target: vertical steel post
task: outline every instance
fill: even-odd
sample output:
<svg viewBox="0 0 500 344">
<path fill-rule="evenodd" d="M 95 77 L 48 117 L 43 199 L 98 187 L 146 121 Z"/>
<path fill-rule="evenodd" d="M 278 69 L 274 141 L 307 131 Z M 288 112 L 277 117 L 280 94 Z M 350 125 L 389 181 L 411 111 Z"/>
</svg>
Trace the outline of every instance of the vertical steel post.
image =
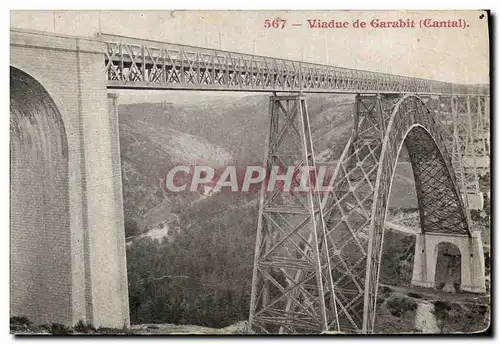
<svg viewBox="0 0 500 344">
<path fill-rule="evenodd" d="M 454 144 L 457 156 L 456 162 L 458 166 L 454 168 L 459 170 L 460 176 L 460 186 L 462 190 L 463 195 L 462 195 L 468 222 L 470 227 L 471 221 L 470 212 L 468 202 L 468 196 L 466 184 L 466 178 L 463 163 L 463 155 L 461 151 L 461 147 L 459 134 L 458 129 L 458 123 L 459 119 L 458 114 L 458 98 L 454 95 L 451 99 L 452 110 L 453 122 L 453 126 Z"/>
</svg>

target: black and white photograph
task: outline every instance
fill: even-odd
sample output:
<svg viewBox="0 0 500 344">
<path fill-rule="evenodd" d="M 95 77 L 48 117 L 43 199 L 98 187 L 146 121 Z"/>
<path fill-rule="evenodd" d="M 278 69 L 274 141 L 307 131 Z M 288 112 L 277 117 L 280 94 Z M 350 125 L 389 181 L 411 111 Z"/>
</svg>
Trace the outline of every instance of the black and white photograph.
<svg viewBox="0 0 500 344">
<path fill-rule="evenodd" d="M 338 336 L 487 334 L 491 330 L 491 118 L 490 75 L 491 12 L 483 10 L 10 10 L 10 241 L 10 334 L 15 335 L 172 335 L 265 336 L 307 335 Z"/>
</svg>

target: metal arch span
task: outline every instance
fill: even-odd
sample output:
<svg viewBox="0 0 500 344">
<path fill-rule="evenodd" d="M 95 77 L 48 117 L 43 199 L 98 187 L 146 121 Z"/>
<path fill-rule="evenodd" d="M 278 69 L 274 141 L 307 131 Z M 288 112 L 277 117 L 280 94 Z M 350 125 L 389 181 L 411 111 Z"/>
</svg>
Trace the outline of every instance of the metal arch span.
<svg viewBox="0 0 500 344">
<path fill-rule="evenodd" d="M 406 95 L 402 97 L 382 95 L 357 96 L 355 108 L 355 125 L 350 139 L 338 164 L 334 175 L 333 190 L 323 201 L 327 235 L 333 269 L 332 273 L 339 311 L 340 330 L 372 332 L 375 316 L 376 294 L 383 241 L 384 223 L 396 164 L 404 142 L 407 147 L 415 178 L 421 218 L 422 231 L 443 232 L 458 234 L 470 234 L 468 218 L 438 124 L 421 98 L 414 95 Z"/>
<path fill-rule="evenodd" d="M 421 228 L 423 233 L 429 232 L 471 236 L 470 222 L 449 157 L 447 153 L 444 141 L 436 121 L 422 99 L 414 95 L 407 95 L 402 97 L 396 105 L 387 127 L 382 147 L 376 181 L 370 226 L 370 237 L 368 245 L 364 294 L 363 327 L 364 332 L 372 333 L 374 329 L 376 301 L 383 244 L 384 224 L 396 166 L 403 144 L 407 147 L 413 171 L 419 207 Z"/>
<path fill-rule="evenodd" d="M 293 333 L 319 332 L 330 329 L 346 332 L 372 332 L 375 316 L 376 296 L 383 239 L 384 222 L 395 168 L 403 143 L 407 147 L 414 172 L 421 217 L 421 224 L 423 232 L 442 232 L 458 234 L 470 234 L 469 221 L 438 124 L 422 99 L 414 95 L 357 95 L 355 103 L 355 124 L 350 138 L 337 165 L 331 182 L 332 190 L 322 198 L 313 194 L 289 196 L 279 190 L 271 193 L 263 191 L 259 213 L 250 317 L 250 321 L 256 330 L 264 332 Z M 315 168 L 315 161 L 309 129 L 309 120 L 304 96 L 272 96 L 270 109 L 271 125 L 266 164 L 299 167 L 306 165 Z"/>
</svg>

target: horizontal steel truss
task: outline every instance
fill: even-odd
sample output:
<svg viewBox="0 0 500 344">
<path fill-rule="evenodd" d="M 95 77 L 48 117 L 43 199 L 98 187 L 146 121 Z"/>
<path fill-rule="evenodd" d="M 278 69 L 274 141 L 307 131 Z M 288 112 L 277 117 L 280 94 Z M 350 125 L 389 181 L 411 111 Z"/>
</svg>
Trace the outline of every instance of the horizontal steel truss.
<svg viewBox="0 0 500 344">
<path fill-rule="evenodd" d="M 379 271 L 383 240 L 383 231 L 394 171 L 403 143 L 408 150 L 415 176 L 422 231 L 452 234 L 470 234 L 469 220 L 443 139 L 440 126 L 421 98 L 410 94 L 402 97 L 387 95 L 357 95 L 355 105 L 355 122 L 351 137 L 335 169 L 333 180 L 333 191 L 319 200 L 317 195 L 288 195 L 279 191 L 270 194 L 262 189 L 253 279 L 250 322 L 257 331 L 285 333 L 313 333 L 328 329 L 339 330 L 343 332 L 373 332 Z M 273 97 L 271 101 L 271 126 L 267 165 L 301 166 L 305 163 L 314 167 L 314 154 L 310 140 L 308 120 L 295 124 L 292 113 L 307 114 L 304 98 L 297 96 L 295 102 L 300 105 L 281 104 L 285 101 L 293 103 L 293 95 L 285 98 Z"/>
<path fill-rule="evenodd" d="M 485 94 L 490 91 L 482 85 L 468 86 L 374 72 L 336 67 L 325 65 L 204 48 L 161 42 L 144 40 L 104 34 L 100 36 L 106 45 L 105 62 L 108 88 L 181 89 L 215 90 L 329 92 L 367 93 L 372 92 L 397 93 L 442 93 Z"/>
</svg>

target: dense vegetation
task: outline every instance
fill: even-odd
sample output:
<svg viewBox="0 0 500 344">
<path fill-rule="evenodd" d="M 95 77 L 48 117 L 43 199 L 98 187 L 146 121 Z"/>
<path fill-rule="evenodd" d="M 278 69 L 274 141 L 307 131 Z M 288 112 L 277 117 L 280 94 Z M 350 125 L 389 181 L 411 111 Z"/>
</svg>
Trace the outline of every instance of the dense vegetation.
<svg viewBox="0 0 500 344">
<path fill-rule="evenodd" d="M 190 324 L 214 327 L 224 327 L 237 321 L 247 319 L 249 306 L 257 213 L 256 203 L 239 194 L 218 194 L 194 204 L 181 213 L 181 225 L 183 229 L 173 242 L 160 244 L 147 237 L 136 240 L 129 248 L 127 252 L 131 323 L 163 323 Z"/>
<path fill-rule="evenodd" d="M 198 325 L 219 328 L 248 318 L 252 273 L 255 236 L 258 216 L 257 203 L 240 194 L 217 194 L 185 208 L 180 217 L 180 225 L 182 230 L 173 242 L 158 243 L 148 237 L 137 239 L 128 249 L 127 255 L 131 319 L 132 323 L 166 323 Z M 411 268 L 414 246 L 414 238 L 389 231 L 386 233 L 381 282 L 390 284 L 407 285 L 411 278 Z"/>
<path fill-rule="evenodd" d="M 406 235 L 390 230 L 386 230 L 384 236 L 384 241 L 383 252 L 380 271 L 381 272 L 380 283 L 383 283 L 393 285 L 410 286 L 413 264 L 413 260 L 415 245 L 415 237 L 410 235 Z"/>
</svg>

